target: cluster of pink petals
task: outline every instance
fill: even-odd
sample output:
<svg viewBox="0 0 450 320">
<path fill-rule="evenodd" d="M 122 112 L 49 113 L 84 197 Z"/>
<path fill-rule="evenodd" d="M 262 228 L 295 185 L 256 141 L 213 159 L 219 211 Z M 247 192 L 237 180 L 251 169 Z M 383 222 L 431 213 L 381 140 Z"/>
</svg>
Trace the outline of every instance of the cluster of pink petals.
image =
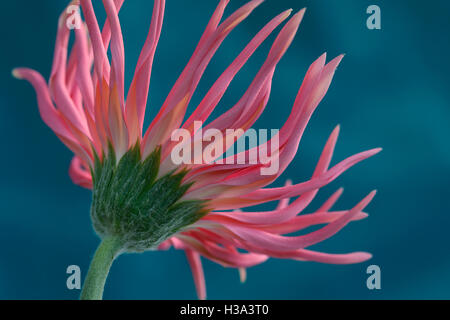
<svg viewBox="0 0 450 320">
<path fill-rule="evenodd" d="M 162 147 L 161 175 L 174 168 L 169 155 L 174 143 L 169 140 L 174 129 L 183 128 L 194 134 L 194 121 L 206 122 L 224 94 L 233 78 L 259 46 L 290 14 L 290 9 L 275 17 L 261 29 L 215 82 L 192 114 L 183 122 L 187 107 L 208 64 L 223 41 L 263 0 L 254 0 L 244 5 L 221 22 L 228 0 L 221 0 L 211 18 L 192 56 L 168 95 L 157 115 L 144 132 L 143 125 L 152 65 L 163 22 L 165 0 L 155 0 L 150 29 L 137 64 L 134 76 L 126 97 L 124 81 L 124 44 L 118 16 L 123 0 L 102 0 L 108 17 L 104 25 L 100 28 L 90 0 L 72 1 L 81 6 L 86 23 L 75 31 L 75 42 L 68 56 L 68 46 L 70 31 L 66 26 L 67 12 L 60 15 L 52 71 L 48 84 L 38 72 L 24 68 L 14 69 L 14 76 L 30 81 L 36 90 L 40 113 L 43 120 L 75 155 L 70 167 L 70 175 L 75 183 L 88 188 L 93 187 L 89 167 L 93 165 L 93 149 L 101 156 L 111 142 L 118 158 L 139 141 L 144 158 L 158 146 Z M 199 297 L 204 298 L 206 294 L 200 255 L 226 266 L 239 268 L 244 276 L 245 268 L 264 262 L 268 257 L 272 257 L 340 264 L 357 263 L 371 258 L 369 253 L 327 254 L 305 249 L 332 236 L 348 223 L 365 217 L 363 210 L 375 195 L 373 191 L 349 211 L 331 211 L 332 207 L 342 193 L 342 188 L 335 193 L 315 212 L 301 215 L 320 189 L 335 179 L 350 167 L 380 151 L 376 149 L 358 153 L 329 168 L 339 131 L 338 126 L 331 134 L 310 180 L 277 188 L 264 188 L 279 176 L 294 158 L 303 133 L 312 114 L 326 93 L 342 56 L 337 57 L 327 63 L 324 53 L 310 67 L 297 94 L 291 113 L 279 133 L 279 148 L 271 151 L 269 143 L 258 147 L 268 149 L 268 154 L 273 156 L 275 151 L 279 161 L 279 171 L 273 175 L 260 175 L 261 164 L 197 164 L 180 166 L 190 169 L 184 182 L 196 182 L 183 198 L 208 200 L 211 212 L 195 224 L 160 245 L 160 250 L 172 246 L 185 250 L 192 269 Z M 263 65 L 239 101 L 230 109 L 205 127 L 218 129 L 225 134 L 226 129 L 249 129 L 263 112 L 269 99 L 273 74 L 277 65 L 292 41 L 304 14 L 303 9 L 290 18 L 278 34 Z M 279 204 L 275 210 L 264 212 L 243 212 L 238 209 L 278 200 Z M 285 236 L 314 225 L 326 225 L 316 231 L 298 236 Z M 246 157 L 252 157 L 247 150 Z"/>
</svg>

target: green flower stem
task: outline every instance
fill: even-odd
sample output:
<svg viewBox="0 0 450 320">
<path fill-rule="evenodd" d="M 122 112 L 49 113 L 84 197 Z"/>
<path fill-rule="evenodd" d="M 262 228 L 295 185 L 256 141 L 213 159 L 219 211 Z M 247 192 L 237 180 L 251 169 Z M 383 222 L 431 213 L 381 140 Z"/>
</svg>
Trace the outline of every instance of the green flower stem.
<svg viewBox="0 0 450 320">
<path fill-rule="evenodd" d="M 103 239 L 95 253 L 90 265 L 88 273 L 86 277 L 80 297 L 81 300 L 102 300 L 105 283 L 112 263 L 121 250 L 121 243 L 116 237 L 110 237 Z"/>
</svg>

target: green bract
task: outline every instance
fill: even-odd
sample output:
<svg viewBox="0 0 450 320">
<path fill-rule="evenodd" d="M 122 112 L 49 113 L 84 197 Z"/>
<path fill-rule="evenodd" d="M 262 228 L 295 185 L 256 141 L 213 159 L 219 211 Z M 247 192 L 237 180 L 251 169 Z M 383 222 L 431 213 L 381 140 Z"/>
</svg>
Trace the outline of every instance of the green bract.
<svg viewBox="0 0 450 320">
<path fill-rule="evenodd" d="M 93 186 L 93 197 L 91 209 L 91 216 L 94 228 L 102 239 L 112 237 L 117 239 L 121 242 L 122 250 L 130 252 L 138 252 L 154 249 L 162 242 L 183 228 L 195 222 L 208 212 L 204 201 L 197 200 L 179 201 L 193 183 L 183 184 L 182 180 L 188 171 L 184 170 L 176 173 L 172 171 L 158 178 L 161 153 L 159 147 L 145 159 L 141 159 L 140 148 L 138 144 L 132 148 L 117 163 L 114 149 L 110 146 L 108 154 L 101 160 L 95 153 L 95 162 L 92 170 Z"/>
</svg>

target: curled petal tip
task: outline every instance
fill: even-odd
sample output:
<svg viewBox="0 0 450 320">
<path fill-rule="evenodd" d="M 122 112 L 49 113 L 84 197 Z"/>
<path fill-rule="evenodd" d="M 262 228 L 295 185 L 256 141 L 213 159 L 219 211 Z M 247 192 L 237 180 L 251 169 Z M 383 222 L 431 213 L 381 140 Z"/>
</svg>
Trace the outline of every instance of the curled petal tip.
<svg viewBox="0 0 450 320">
<path fill-rule="evenodd" d="M 359 252 L 357 253 L 358 259 L 357 263 L 358 262 L 362 262 L 372 259 L 373 255 L 367 252 Z"/>
<path fill-rule="evenodd" d="M 339 124 L 337 125 L 336 126 L 333 130 L 334 135 L 335 134 L 339 134 L 341 126 L 340 128 L 340 124 Z"/>
<path fill-rule="evenodd" d="M 365 252 L 360 253 L 365 256 L 366 260 L 368 260 L 372 258 L 374 256 L 372 254 Z"/>
<path fill-rule="evenodd" d="M 336 68 L 338 67 L 344 57 L 344 54 L 341 54 L 339 55 L 329 62 L 330 65 L 335 65 L 332 67 Z"/>
<path fill-rule="evenodd" d="M 240 281 L 241 283 L 245 283 L 247 278 L 247 273 L 245 268 L 239 268 L 238 271 L 239 269 L 239 273 Z"/>
<path fill-rule="evenodd" d="M 327 56 L 327 52 L 324 52 L 317 60 L 324 61 L 320 63 L 325 64 L 326 58 Z"/>
<path fill-rule="evenodd" d="M 369 202 L 374 198 L 377 193 L 377 192 L 376 188 L 375 190 L 371 191 L 366 197 L 365 199 Z"/>
<path fill-rule="evenodd" d="M 282 41 L 284 42 L 283 47 L 287 45 L 288 47 L 290 43 L 290 42 L 297 31 L 302 20 L 303 16 L 303 12 L 301 11 L 299 12 L 298 12 L 290 18 L 290 19 L 286 24 L 280 34 L 284 34 L 283 38 L 284 37 L 287 37 Z"/>
<path fill-rule="evenodd" d="M 362 211 L 373 199 L 377 192 L 377 190 L 373 190 L 358 203 L 352 210 L 358 211 Z"/>
<path fill-rule="evenodd" d="M 20 80 L 23 79 L 23 78 L 20 73 L 19 69 L 15 68 L 16 69 L 13 69 L 11 73 L 13 77 Z"/>
<path fill-rule="evenodd" d="M 283 12 L 283 17 L 284 19 L 288 17 L 292 13 L 293 9 L 291 8 Z"/>
<path fill-rule="evenodd" d="M 375 149 L 371 149 L 363 152 L 361 153 L 365 154 L 365 159 L 366 159 L 375 155 L 382 151 L 382 148 L 373 148 Z"/>
<path fill-rule="evenodd" d="M 373 155 L 374 155 L 382 151 L 384 149 L 380 147 L 381 148 L 376 148 L 369 150 L 372 151 Z"/>
<path fill-rule="evenodd" d="M 301 21 L 304 15 L 305 11 L 305 9 L 303 9 L 299 11 L 291 18 L 297 23 L 300 24 Z"/>
<path fill-rule="evenodd" d="M 303 17 L 306 11 L 306 7 L 298 11 L 297 15 L 301 16 L 302 17 Z"/>
<path fill-rule="evenodd" d="M 255 6 L 255 8 L 264 2 L 266 0 L 252 0 L 254 1 L 250 1 L 249 4 L 251 3 L 254 8 Z"/>
</svg>

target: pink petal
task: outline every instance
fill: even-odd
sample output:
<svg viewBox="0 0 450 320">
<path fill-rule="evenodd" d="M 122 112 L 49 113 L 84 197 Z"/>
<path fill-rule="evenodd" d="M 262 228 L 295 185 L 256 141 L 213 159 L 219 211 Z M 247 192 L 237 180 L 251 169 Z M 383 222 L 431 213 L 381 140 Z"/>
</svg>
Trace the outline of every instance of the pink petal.
<svg viewBox="0 0 450 320">
<path fill-rule="evenodd" d="M 124 116 L 125 109 L 124 100 L 124 49 L 123 38 L 119 20 L 116 6 L 112 0 L 103 0 L 104 5 L 111 28 L 111 70 L 109 86 L 110 85 L 109 107 L 108 109 L 110 134 L 116 155 L 119 160 L 124 153 L 128 150 L 128 131 L 126 127 Z"/>
<path fill-rule="evenodd" d="M 234 77 L 261 44 L 272 32 L 275 28 L 289 16 L 291 10 L 287 10 L 275 17 L 252 39 L 239 55 L 223 73 L 210 89 L 194 112 L 186 121 L 182 127 L 187 128 L 193 124 L 193 121 L 200 121 L 204 122 L 214 109 L 222 97 Z"/>
<path fill-rule="evenodd" d="M 76 184 L 89 189 L 92 189 L 92 180 L 91 173 L 86 165 L 79 157 L 75 156 L 72 160 L 69 169 L 69 175 L 73 182 Z"/>
<path fill-rule="evenodd" d="M 335 204 L 342 194 L 344 189 L 343 188 L 339 188 L 327 201 L 325 201 L 322 205 L 317 211 L 325 211 L 323 212 L 330 210 L 334 204 Z"/>
<path fill-rule="evenodd" d="M 140 55 L 135 72 L 128 94 L 126 105 L 126 115 L 130 138 L 130 145 L 133 145 L 141 136 L 150 83 L 150 78 L 154 56 L 161 32 L 164 14 L 165 0 L 155 0 L 150 28 L 146 41 Z"/>
<path fill-rule="evenodd" d="M 289 204 L 290 198 L 284 198 L 280 200 L 276 208 L 276 210 L 278 210 L 286 208 Z M 287 186 L 292 185 L 292 181 L 289 179 L 287 180 L 286 181 L 285 186 Z"/>
<path fill-rule="evenodd" d="M 75 104 L 71 97 L 69 89 L 66 83 L 67 54 L 69 35 L 69 30 L 65 24 L 67 14 L 65 10 L 59 20 L 57 35 L 55 46 L 52 70 L 49 82 L 49 88 L 51 96 L 59 110 L 74 128 L 73 134 L 77 136 L 78 139 L 90 139 L 90 134 L 82 106 Z"/>
<path fill-rule="evenodd" d="M 345 254 L 331 254 L 319 252 L 312 251 L 305 249 L 301 249 L 293 252 L 274 252 L 273 257 L 285 259 L 291 259 L 303 261 L 311 261 L 320 263 L 333 264 L 351 264 L 360 263 L 368 260 L 372 258 L 372 256 L 370 253 L 362 252 L 356 252 Z"/>
<path fill-rule="evenodd" d="M 352 220 L 355 215 L 365 208 L 375 195 L 375 191 L 373 191 L 352 209 L 346 214 L 322 228 L 309 234 L 295 237 L 286 237 L 262 231 L 253 230 L 232 226 L 228 226 L 228 228 L 244 241 L 248 242 L 252 246 L 264 248 L 275 251 L 286 251 L 299 249 L 307 247 L 327 239 L 336 233 Z"/>
<path fill-rule="evenodd" d="M 92 42 L 95 63 L 94 64 L 96 74 L 98 81 L 102 82 L 102 79 L 107 79 L 109 82 L 109 75 L 110 71 L 109 60 L 106 53 L 106 49 L 104 45 L 102 36 L 92 4 L 91 0 L 80 0 L 81 7 L 84 15 L 89 32 L 89 35 Z M 108 27 L 105 26 L 106 32 L 109 36 L 110 27 L 108 21 Z M 109 43 L 109 37 L 106 35 L 107 39 Z"/>
<path fill-rule="evenodd" d="M 91 156 L 89 150 L 83 145 L 81 141 L 77 140 L 67 126 L 62 115 L 54 106 L 51 100 L 49 90 L 42 76 L 36 71 L 26 68 L 17 68 L 12 71 L 14 76 L 19 79 L 24 79 L 30 82 L 36 92 L 39 110 L 41 117 L 45 124 L 50 127 L 61 140 L 76 154 L 89 163 L 91 163 Z"/>
<path fill-rule="evenodd" d="M 169 94 L 160 111 L 150 125 L 144 137 L 143 144 L 143 156 L 148 155 L 156 146 L 165 143 L 173 130 L 179 127 L 184 116 L 188 104 L 210 60 L 227 35 L 255 9 L 263 0 L 253 0 L 240 8 L 221 24 L 209 37 L 204 39 L 204 43 L 197 48 L 189 62 Z"/>
<path fill-rule="evenodd" d="M 201 301 L 206 299 L 206 290 L 204 274 L 201 261 L 200 255 L 196 252 L 190 249 L 186 249 L 185 251 L 189 264 L 191 268 L 198 297 Z"/>
<path fill-rule="evenodd" d="M 270 188 L 260 189 L 239 197 L 237 198 L 220 198 L 211 200 L 211 205 L 213 205 L 216 210 L 222 210 L 240 208 L 264 203 L 270 201 L 279 200 L 286 197 L 292 197 L 297 196 L 309 191 L 320 188 L 334 180 L 349 168 L 363 160 L 368 158 L 376 154 L 382 150 L 377 148 L 354 155 L 342 161 L 323 174 L 311 180 L 290 186 L 275 188 Z"/>
</svg>

